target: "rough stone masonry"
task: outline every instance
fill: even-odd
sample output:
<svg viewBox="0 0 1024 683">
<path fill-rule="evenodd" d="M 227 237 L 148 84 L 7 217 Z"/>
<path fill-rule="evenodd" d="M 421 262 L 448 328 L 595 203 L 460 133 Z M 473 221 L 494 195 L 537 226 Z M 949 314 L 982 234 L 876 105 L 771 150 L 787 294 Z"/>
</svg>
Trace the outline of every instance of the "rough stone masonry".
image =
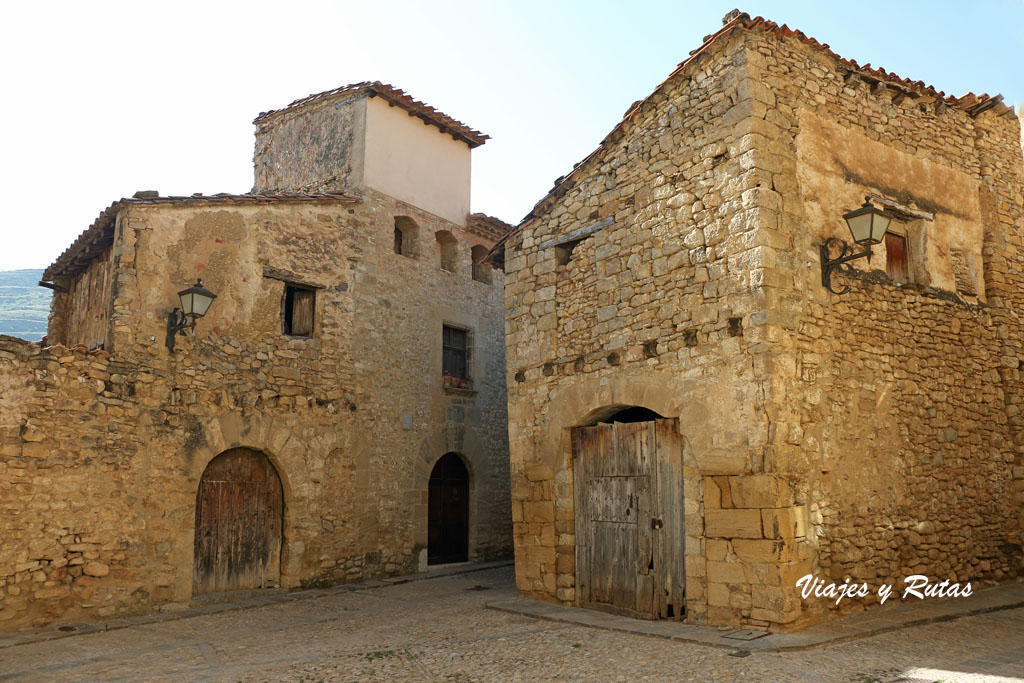
<svg viewBox="0 0 1024 683">
<path fill-rule="evenodd" d="M 435 462 L 453 452 L 468 470 L 463 537 L 465 560 L 507 557 L 510 545 L 501 271 L 477 263 L 508 227 L 483 215 L 440 216 L 468 203 L 468 153 L 487 138 L 394 89 L 378 83 L 352 86 L 312 97 L 258 118 L 258 183 L 251 194 L 167 198 L 148 192 L 114 203 L 45 273 L 55 293 L 47 346 L 0 337 L 0 628 L 11 629 L 187 606 L 201 578 L 195 540 L 197 511 L 200 487 L 211 461 L 228 452 L 244 463 L 253 450 L 252 470 L 209 483 L 233 517 L 213 520 L 223 555 L 206 559 L 231 573 L 230 559 L 254 567 L 229 525 L 260 533 L 264 522 L 279 535 L 260 541 L 276 554 L 258 569 L 263 587 L 330 584 L 426 569 L 431 545 Z M 399 137 L 427 171 L 439 147 L 453 160 L 444 171 L 467 180 L 433 204 L 422 201 L 373 158 L 380 136 Z M 197 276 L 217 297 L 205 318 L 169 352 L 165 345 L 167 315 Z M 442 375 L 442 329 L 457 326 L 471 338 L 459 387 Z M 284 495 L 281 518 L 255 523 L 264 513 L 245 492 L 276 476 Z M 286 328 L 297 291 L 311 301 L 312 330 Z M 315 155 L 320 165 L 300 178 L 286 161 Z M 336 140 L 360 141 L 311 152 L 306 146 Z"/>
<path fill-rule="evenodd" d="M 997 96 L 948 97 L 933 88 L 846 60 L 803 33 L 734 12 L 651 95 L 636 104 L 594 152 L 557 183 L 504 244 L 508 374 L 514 534 L 518 586 L 524 595 L 571 605 L 605 601 L 642 583 L 655 568 L 641 542 L 579 546 L 580 534 L 620 533 L 646 503 L 645 482 L 619 500 L 600 478 L 573 480 L 583 457 L 574 435 L 622 415 L 675 420 L 683 445 L 670 464 L 680 468 L 686 569 L 670 580 L 685 584 L 685 613 L 673 615 L 692 622 L 788 630 L 825 615 L 829 602 L 802 599 L 794 583 L 808 573 L 830 580 L 893 584 L 912 574 L 985 584 L 1021 577 L 1024 516 L 1024 335 L 1018 315 L 1024 308 L 1024 205 L 1019 121 Z M 867 198 L 895 216 L 887 240 L 834 278 L 850 290 L 839 297 L 822 287 L 819 247 L 827 238 L 851 241 L 841 216 Z M 604 552 L 612 546 L 642 555 L 634 575 L 622 576 Z M 651 529 L 673 524 L 652 512 Z"/>
</svg>

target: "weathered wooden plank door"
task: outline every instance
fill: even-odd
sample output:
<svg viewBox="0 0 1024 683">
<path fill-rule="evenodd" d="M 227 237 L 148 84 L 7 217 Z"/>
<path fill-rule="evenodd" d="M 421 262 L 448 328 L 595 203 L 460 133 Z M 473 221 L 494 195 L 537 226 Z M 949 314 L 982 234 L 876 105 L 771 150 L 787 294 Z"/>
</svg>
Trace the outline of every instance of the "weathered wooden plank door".
<svg viewBox="0 0 1024 683">
<path fill-rule="evenodd" d="M 276 470 L 263 453 L 240 447 L 223 453 L 212 460 L 202 475 L 197 494 L 195 525 L 193 594 L 277 586 L 280 581 L 280 560 L 283 518 L 283 494 L 281 482 Z"/>
<path fill-rule="evenodd" d="M 469 473 L 460 456 L 455 453 L 447 453 L 435 464 L 429 480 L 428 499 L 428 564 L 440 564 L 468 561 L 469 509 Z"/>
<path fill-rule="evenodd" d="M 676 545 L 683 538 L 681 478 L 673 494 L 676 466 L 662 462 L 681 459 L 675 420 L 603 424 L 573 430 L 577 602 L 581 605 L 648 619 L 681 616 L 681 599 L 669 610 L 665 602 L 676 593 L 682 594 L 682 545 Z M 665 486 L 658 484 L 662 473 L 668 478 Z"/>
</svg>

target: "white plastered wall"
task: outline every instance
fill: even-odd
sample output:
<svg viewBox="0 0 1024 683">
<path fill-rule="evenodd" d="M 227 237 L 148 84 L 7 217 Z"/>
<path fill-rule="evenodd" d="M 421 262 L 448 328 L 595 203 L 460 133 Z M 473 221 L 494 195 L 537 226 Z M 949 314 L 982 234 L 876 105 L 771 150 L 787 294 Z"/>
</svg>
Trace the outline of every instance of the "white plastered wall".
<svg viewBox="0 0 1024 683">
<path fill-rule="evenodd" d="M 465 225 L 470 203 L 471 152 L 469 146 L 396 106 L 391 106 L 380 98 L 374 97 L 367 100 L 364 176 L 365 185 L 448 220 L 460 226 Z"/>
</svg>

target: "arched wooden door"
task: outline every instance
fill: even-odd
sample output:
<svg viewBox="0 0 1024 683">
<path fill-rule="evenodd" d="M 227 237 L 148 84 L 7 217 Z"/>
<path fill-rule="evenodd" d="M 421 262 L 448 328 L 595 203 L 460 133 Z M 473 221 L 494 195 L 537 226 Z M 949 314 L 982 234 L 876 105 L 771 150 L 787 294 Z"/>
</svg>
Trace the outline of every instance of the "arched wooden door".
<svg viewBox="0 0 1024 683">
<path fill-rule="evenodd" d="M 282 542 L 283 496 L 281 481 L 273 465 L 263 453 L 245 448 L 237 448 L 222 453 L 211 461 L 202 475 L 197 495 L 195 523 L 193 594 L 278 586 L 280 581 L 280 558 Z"/>
<path fill-rule="evenodd" d="M 429 482 L 428 501 L 428 564 L 441 564 L 468 561 L 469 509 L 469 473 L 459 454 L 451 452 L 446 454 L 434 465 Z"/>
</svg>

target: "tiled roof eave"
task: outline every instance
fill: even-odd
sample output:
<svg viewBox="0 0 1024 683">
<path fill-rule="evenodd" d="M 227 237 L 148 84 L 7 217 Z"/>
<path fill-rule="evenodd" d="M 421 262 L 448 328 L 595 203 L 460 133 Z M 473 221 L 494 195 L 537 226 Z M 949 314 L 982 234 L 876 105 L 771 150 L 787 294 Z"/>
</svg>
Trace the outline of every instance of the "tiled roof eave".
<svg viewBox="0 0 1024 683">
<path fill-rule="evenodd" d="M 367 81 L 337 88 L 295 100 L 286 107 L 261 113 L 252 123 L 258 125 L 263 124 L 277 117 L 313 103 L 330 100 L 339 96 L 365 94 L 371 97 L 379 97 L 390 104 L 404 109 L 410 116 L 414 116 L 465 143 L 471 148 L 484 144 L 490 137 L 439 111 L 433 107 L 415 99 L 397 87 L 377 81 L 371 82 Z"/>
</svg>

